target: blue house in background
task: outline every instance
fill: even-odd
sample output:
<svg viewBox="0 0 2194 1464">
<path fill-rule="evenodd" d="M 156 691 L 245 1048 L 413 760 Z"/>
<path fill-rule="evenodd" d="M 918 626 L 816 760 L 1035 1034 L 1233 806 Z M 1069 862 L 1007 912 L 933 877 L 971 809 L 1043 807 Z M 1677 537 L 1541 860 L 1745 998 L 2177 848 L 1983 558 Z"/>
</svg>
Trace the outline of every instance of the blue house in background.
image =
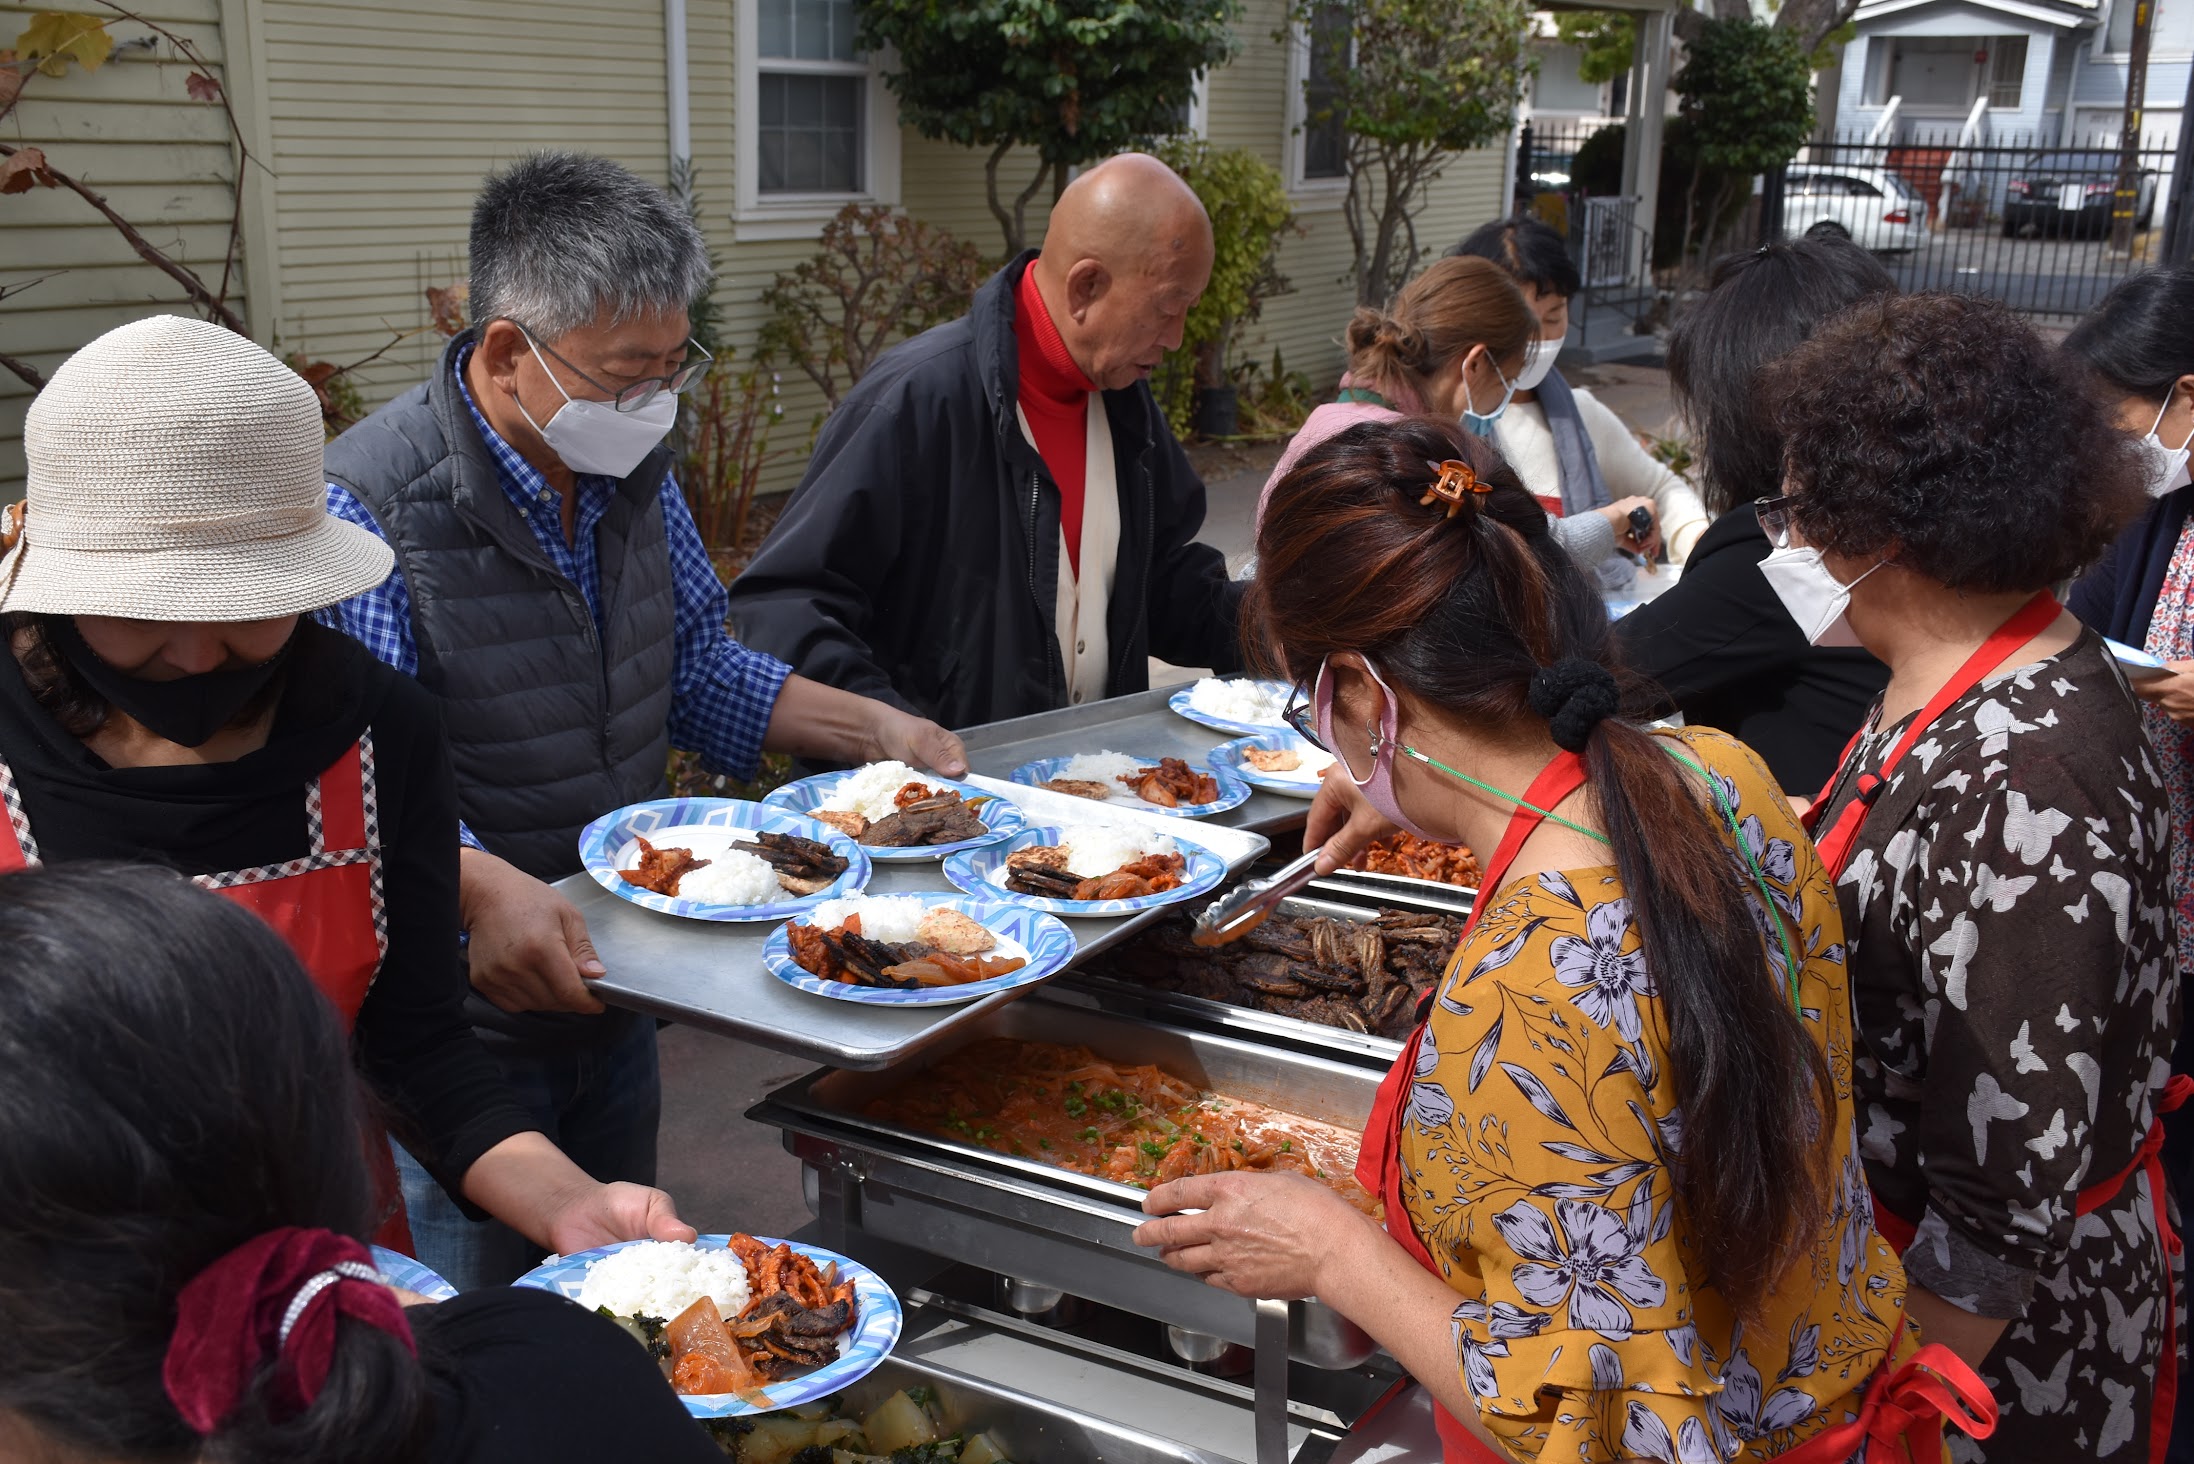
<svg viewBox="0 0 2194 1464">
<path fill-rule="evenodd" d="M 1957 136 L 1984 97 L 1982 144 L 2002 147 L 2115 145 L 2121 125 L 2135 0 L 1865 0 L 1855 15 L 1856 37 L 1845 49 L 1835 76 L 1821 78 L 1835 98 L 1832 126 L 1845 139 L 1873 133 L 1896 104 L 1881 141 L 1895 146 Z M 2152 31 L 2142 145 L 2168 149 L 2177 141 L 2194 51 L 2194 0 L 2159 0 Z"/>
</svg>

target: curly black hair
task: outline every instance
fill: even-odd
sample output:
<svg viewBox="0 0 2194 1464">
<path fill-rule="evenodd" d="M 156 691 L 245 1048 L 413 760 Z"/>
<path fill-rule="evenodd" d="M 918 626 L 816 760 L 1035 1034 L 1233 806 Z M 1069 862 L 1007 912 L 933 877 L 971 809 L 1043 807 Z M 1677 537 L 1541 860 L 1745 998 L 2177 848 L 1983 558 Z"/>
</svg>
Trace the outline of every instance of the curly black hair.
<svg viewBox="0 0 2194 1464">
<path fill-rule="evenodd" d="M 1950 295 L 1870 297 L 1852 306 L 1766 370 L 1766 394 L 1784 439 L 1787 490 L 1798 493 L 1796 525 L 1810 545 L 1851 558 L 1884 557 L 1953 589 L 1987 593 L 2040 590 L 2086 567 L 2147 504 L 2144 471 L 2132 440 L 2111 424 L 2079 362 L 2046 346 L 2032 327 L 2000 302 Z"/>
</svg>

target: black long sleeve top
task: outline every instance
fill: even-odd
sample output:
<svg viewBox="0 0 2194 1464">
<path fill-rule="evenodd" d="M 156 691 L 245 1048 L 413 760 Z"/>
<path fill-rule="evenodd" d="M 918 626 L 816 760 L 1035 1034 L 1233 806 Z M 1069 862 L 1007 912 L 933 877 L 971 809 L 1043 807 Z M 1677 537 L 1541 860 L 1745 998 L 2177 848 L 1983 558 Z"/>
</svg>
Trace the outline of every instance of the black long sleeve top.
<svg viewBox="0 0 2194 1464">
<path fill-rule="evenodd" d="M 458 815 L 454 777 L 433 696 L 338 632 L 300 622 L 266 746 L 228 764 L 112 768 L 69 733 L 38 703 L 19 667 L 0 668 L 0 753 L 12 769 L 42 862 L 101 859 L 161 864 L 191 877 L 299 859 L 309 851 L 304 789 L 366 731 L 372 732 L 387 921 L 387 954 L 354 1024 L 353 1049 L 358 1068 L 382 1103 L 391 1129 L 462 1206 L 461 1176 L 488 1148 L 513 1134 L 535 1129 L 464 1017 L 465 981 L 458 958 Z"/>
</svg>

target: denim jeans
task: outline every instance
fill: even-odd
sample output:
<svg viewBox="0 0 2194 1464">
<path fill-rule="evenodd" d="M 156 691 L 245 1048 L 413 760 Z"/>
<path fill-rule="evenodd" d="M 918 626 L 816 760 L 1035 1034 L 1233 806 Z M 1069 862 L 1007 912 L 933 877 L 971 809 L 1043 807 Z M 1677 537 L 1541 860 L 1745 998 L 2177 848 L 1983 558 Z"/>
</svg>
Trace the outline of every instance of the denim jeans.
<svg viewBox="0 0 2194 1464">
<path fill-rule="evenodd" d="M 601 1046 L 542 1053 L 515 1052 L 499 1044 L 491 1047 L 519 1103 L 553 1142 L 596 1180 L 654 1183 L 662 1096 L 654 1019 L 638 1016 Z M 470 1221 L 444 1191 L 400 1145 L 393 1145 L 418 1259 L 462 1291 L 507 1285 L 543 1260 L 543 1249 L 498 1221 Z"/>
</svg>

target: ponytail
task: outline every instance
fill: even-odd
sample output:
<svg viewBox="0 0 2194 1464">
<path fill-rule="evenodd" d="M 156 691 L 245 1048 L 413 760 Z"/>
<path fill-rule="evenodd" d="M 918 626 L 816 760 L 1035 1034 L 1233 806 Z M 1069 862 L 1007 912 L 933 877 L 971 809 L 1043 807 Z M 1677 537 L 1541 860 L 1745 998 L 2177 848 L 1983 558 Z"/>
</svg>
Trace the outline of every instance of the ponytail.
<svg viewBox="0 0 2194 1464">
<path fill-rule="evenodd" d="M 1755 899 L 1743 866 L 1717 829 L 1722 810 L 1658 740 L 1618 719 L 1626 688 L 1599 593 L 1548 531 L 1544 512 L 1488 442 L 1449 423 L 1421 418 L 1356 426 L 1311 449 L 1273 490 L 1259 533 L 1260 567 L 1242 609 L 1259 662 L 1305 684 L 1328 655 L 1355 650 L 1376 661 L 1384 678 L 1465 725 L 1497 731 L 1543 719 L 1555 744 L 1581 755 L 1665 1015 L 1682 1132 L 1662 1140 L 1708 1279 L 1741 1315 L 1754 1314 L 1795 1257 L 1811 1246 L 1825 1220 L 1834 1093 L 1825 1060 L 1788 1000 L 1773 958 L 1790 959 L 1774 902 Z M 1482 487 L 1443 507 L 1425 487 L 1452 458 Z"/>
<path fill-rule="evenodd" d="M 1708 1279 L 1741 1316 L 1753 1316 L 1796 1257 L 1810 1249 L 1826 1219 L 1830 1124 L 1836 1097 L 1825 1058 L 1793 1008 L 1772 964 L 1790 947 L 1764 926 L 1783 920 L 1782 911 L 1751 896 L 1748 879 L 1715 826 L 1722 816 L 1710 790 L 1698 789 L 1658 739 L 1610 716 L 1591 731 L 1583 751 L 1592 792 L 1664 1011 L 1682 1128 L 1667 1157 Z"/>
<path fill-rule="evenodd" d="M 237 1411 L 205 1437 L 204 1457 L 208 1464 L 277 1464 L 305 1459 L 315 1464 L 404 1464 L 423 1458 L 434 1421 L 422 1363 L 397 1336 L 347 1316 L 339 1320 L 329 1372 L 308 1407 L 291 1415 L 277 1402 L 279 1363 L 269 1363 L 251 1385 Z"/>
</svg>

